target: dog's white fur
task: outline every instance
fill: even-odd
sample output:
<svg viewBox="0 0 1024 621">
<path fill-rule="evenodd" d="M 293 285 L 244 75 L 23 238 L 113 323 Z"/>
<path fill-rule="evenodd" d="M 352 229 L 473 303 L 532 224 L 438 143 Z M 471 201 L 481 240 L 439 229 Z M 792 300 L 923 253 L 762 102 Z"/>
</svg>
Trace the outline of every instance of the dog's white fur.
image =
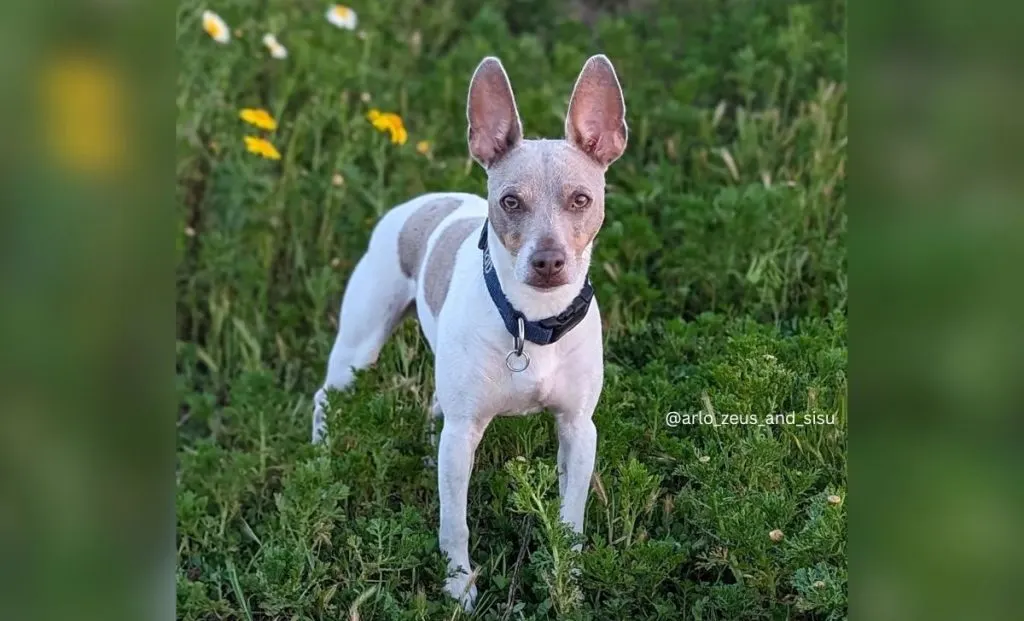
<svg viewBox="0 0 1024 621">
<path fill-rule="evenodd" d="M 440 506 L 440 550 L 448 556 L 450 575 L 444 590 L 471 609 L 478 590 L 471 579 L 466 512 L 468 487 L 475 451 L 490 421 L 497 415 L 527 414 L 548 408 L 556 417 L 559 446 L 557 457 L 562 519 L 582 533 L 586 500 L 595 459 L 597 432 L 592 417 L 604 382 L 601 320 L 596 298 L 582 322 L 556 342 L 545 346 L 525 343 L 531 362 L 525 371 L 513 374 L 504 363 L 513 343 L 490 297 L 483 279 L 478 225 L 458 246 L 448 292 L 436 317 L 427 301 L 425 272 L 430 260 L 424 260 L 412 276 L 407 276 L 399 262 L 401 233 L 408 220 L 423 207 L 444 199 L 460 204 L 427 236 L 424 257 L 430 257 L 444 231 L 459 221 L 495 216 L 503 187 L 511 182 L 558 190 L 570 181 L 593 196 L 598 213 L 584 227 L 578 215 L 568 214 L 542 191 L 523 190 L 537 204 L 528 216 L 518 214 L 516 235 L 496 230 L 494 217 L 488 225 L 489 248 L 499 281 L 509 301 L 531 321 L 561 313 L 581 290 L 589 267 L 593 236 L 603 220 L 603 172 L 625 147 L 624 103 L 614 70 L 605 56 L 590 58 L 576 83 L 567 121 L 567 141 L 524 141 L 508 79 L 497 58 L 484 59 L 474 75 L 469 104 L 470 152 L 489 172 L 489 201 L 471 194 L 439 193 L 420 196 L 389 211 L 376 226 L 367 250 L 352 274 L 341 305 L 339 331 L 329 359 L 326 381 L 315 397 L 313 440 L 321 441 L 327 432 L 324 411 L 328 389 L 345 389 L 353 380 L 353 370 L 372 365 L 388 336 L 413 302 L 423 332 L 436 358 L 434 414 L 444 418 L 437 459 Z M 567 249 L 566 283 L 542 289 L 530 285 L 530 257 L 539 244 Z M 552 161 L 570 160 L 563 174 L 549 171 Z M 504 241 L 518 239 L 511 251 Z"/>
</svg>

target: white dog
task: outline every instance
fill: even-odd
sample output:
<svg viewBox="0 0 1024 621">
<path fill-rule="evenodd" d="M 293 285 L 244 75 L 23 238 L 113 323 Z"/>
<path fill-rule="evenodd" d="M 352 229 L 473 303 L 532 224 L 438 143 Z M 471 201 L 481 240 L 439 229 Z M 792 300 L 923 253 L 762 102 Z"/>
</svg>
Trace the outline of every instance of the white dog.
<svg viewBox="0 0 1024 621">
<path fill-rule="evenodd" d="M 509 80 L 498 58 L 485 58 L 476 69 L 470 85 L 467 108 L 469 153 L 488 171 L 488 199 L 461 193 L 427 194 L 391 209 L 379 222 L 343 296 L 337 338 L 330 355 L 325 385 L 316 393 L 312 441 L 321 442 L 327 431 L 324 411 L 328 389 L 343 389 L 351 383 L 354 371 L 371 365 L 390 334 L 413 304 L 423 332 L 435 356 L 435 392 L 432 415 L 444 418 L 437 461 L 440 508 L 439 544 L 450 565 L 445 590 L 471 610 L 477 590 L 471 579 L 466 509 L 469 480 L 478 443 L 493 417 L 549 410 L 556 416 L 559 444 L 557 457 L 562 519 L 582 533 L 585 508 L 595 457 L 597 433 L 591 418 L 604 384 L 601 316 L 588 277 L 592 245 L 604 219 L 604 172 L 625 150 L 627 135 L 623 95 L 613 66 L 603 54 L 588 59 L 578 78 L 568 107 L 564 140 L 525 140 Z"/>
</svg>

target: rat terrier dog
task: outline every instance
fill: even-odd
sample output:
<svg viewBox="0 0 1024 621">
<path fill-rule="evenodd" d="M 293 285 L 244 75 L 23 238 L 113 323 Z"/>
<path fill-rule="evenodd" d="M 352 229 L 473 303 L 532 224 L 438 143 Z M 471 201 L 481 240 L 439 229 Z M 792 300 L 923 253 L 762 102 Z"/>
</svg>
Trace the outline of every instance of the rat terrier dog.
<svg viewBox="0 0 1024 621">
<path fill-rule="evenodd" d="M 593 242 L 604 220 L 605 171 L 625 150 L 627 134 L 623 96 L 614 68 L 603 54 L 588 59 L 577 80 L 569 103 L 563 140 L 525 139 L 508 76 L 498 58 L 484 58 L 472 77 L 467 104 L 469 154 L 487 171 L 488 199 L 464 193 L 432 193 L 392 208 L 374 228 L 368 249 L 355 268 L 342 300 L 338 334 L 329 358 L 325 385 L 314 395 L 313 442 L 325 439 L 327 391 L 345 389 L 353 379 L 354 370 L 371 366 L 390 333 L 413 305 L 423 332 L 435 357 L 435 392 L 430 415 L 444 418 L 437 459 L 440 506 L 439 544 L 450 565 L 445 591 L 471 610 L 477 590 L 471 578 L 466 510 L 469 479 L 477 447 L 490 421 L 497 415 L 518 415 L 549 409 L 556 416 L 559 445 L 557 457 L 562 519 L 580 533 L 595 459 L 597 433 L 592 418 L 603 384 L 602 326 L 588 274 Z"/>
</svg>

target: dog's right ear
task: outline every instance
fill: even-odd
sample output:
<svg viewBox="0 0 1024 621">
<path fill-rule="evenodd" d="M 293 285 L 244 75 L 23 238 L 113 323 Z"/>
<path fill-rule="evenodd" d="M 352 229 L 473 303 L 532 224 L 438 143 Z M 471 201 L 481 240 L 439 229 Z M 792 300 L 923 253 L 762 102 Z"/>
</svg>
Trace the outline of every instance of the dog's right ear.
<svg viewBox="0 0 1024 621">
<path fill-rule="evenodd" d="M 523 135 L 522 128 L 509 79 L 499 59 L 495 57 L 487 57 L 481 61 L 474 73 L 470 85 L 467 105 L 468 135 L 469 150 L 473 158 L 485 168 L 489 167 L 520 142 Z"/>
</svg>

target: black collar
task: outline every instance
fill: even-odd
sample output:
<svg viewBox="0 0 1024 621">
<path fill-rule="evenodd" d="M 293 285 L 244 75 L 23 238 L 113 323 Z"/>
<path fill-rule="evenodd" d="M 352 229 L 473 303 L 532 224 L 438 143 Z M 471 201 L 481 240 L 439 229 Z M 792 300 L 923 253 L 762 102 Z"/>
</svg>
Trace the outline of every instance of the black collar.
<svg viewBox="0 0 1024 621">
<path fill-rule="evenodd" d="M 579 293 L 565 310 L 557 315 L 537 321 L 529 321 L 517 310 L 510 303 L 502 290 L 488 250 L 488 221 L 485 219 L 478 247 L 482 250 L 484 279 L 491 298 L 497 309 L 509 333 L 514 337 L 518 336 L 518 319 L 523 318 L 525 328 L 524 332 L 526 340 L 539 345 L 547 345 L 555 342 L 581 322 L 588 312 L 593 295 L 593 289 L 588 277 Z"/>
</svg>

